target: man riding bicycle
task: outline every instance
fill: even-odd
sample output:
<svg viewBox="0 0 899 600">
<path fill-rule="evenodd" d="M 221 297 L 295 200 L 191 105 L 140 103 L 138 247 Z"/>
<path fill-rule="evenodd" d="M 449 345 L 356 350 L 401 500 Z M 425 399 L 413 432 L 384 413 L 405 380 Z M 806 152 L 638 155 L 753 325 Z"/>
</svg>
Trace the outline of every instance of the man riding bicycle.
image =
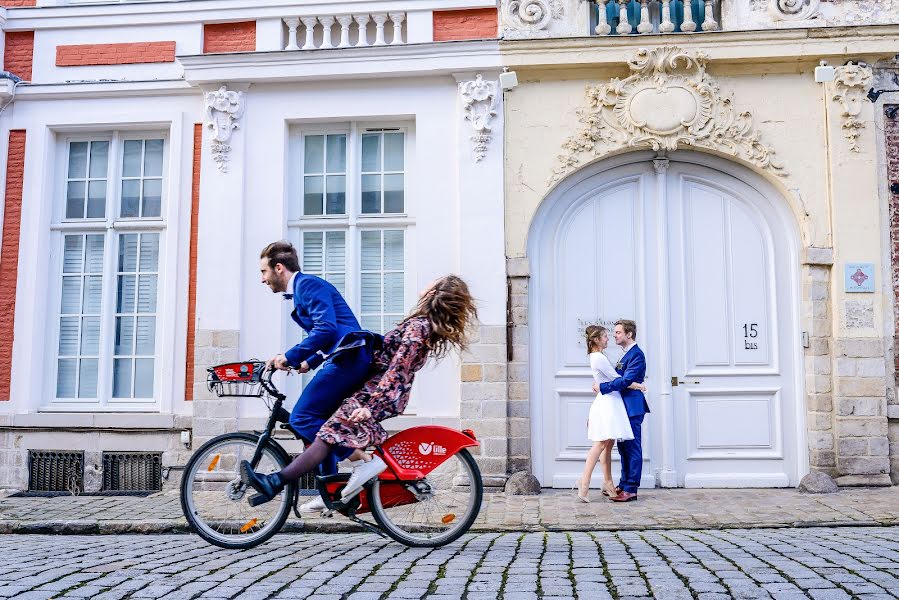
<svg viewBox="0 0 899 600">
<path fill-rule="evenodd" d="M 320 428 L 345 399 L 361 388 L 368 377 L 373 352 L 371 344 L 377 336 L 361 332 L 361 326 L 339 291 L 329 282 L 319 277 L 301 272 L 296 249 L 288 241 L 276 241 L 265 247 L 260 256 L 261 281 L 275 293 L 282 293 L 285 300 L 292 300 L 294 308 L 290 316 L 307 334 L 303 340 L 282 354 L 278 354 L 267 362 L 268 367 L 284 370 L 296 369 L 301 374 L 322 367 L 303 390 L 292 411 L 289 423 L 308 447 L 316 437 Z M 337 462 L 350 457 L 354 460 L 354 467 L 370 459 L 364 452 L 337 446 L 324 458 L 318 468 L 321 475 L 337 474 Z M 317 497 L 300 508 L 305 512 L 324 511 L 325 505 L 321 498 Z"/>
</svg>

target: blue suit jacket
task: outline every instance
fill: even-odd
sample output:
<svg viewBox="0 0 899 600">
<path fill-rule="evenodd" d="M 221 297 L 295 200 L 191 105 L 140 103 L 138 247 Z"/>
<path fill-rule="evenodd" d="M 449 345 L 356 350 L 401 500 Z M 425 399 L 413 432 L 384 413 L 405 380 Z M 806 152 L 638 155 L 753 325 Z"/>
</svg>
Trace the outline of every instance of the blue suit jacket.
<svg viewBox="0 0 899 600">
<path fill-rule="evenodd" d="M 629 417 L 638 416 L 650 412 L 649 406 L 642 391 L 628 389 L 629 384 L 636 382 L 641 383 L 645 380 L 646 363 L 645 357 L 641 349 L 635 344 L 621 359 L 615 369 L 622 375 L 610 382 L 601 383 L 599 387 L 602 394 L 607 394 L 613 391 L 617 391 L 621 393 Z"/>
<path fill-rule="evenodd" d="M 297 368 L 304 360 L 312 370 L 324 361 L 323 354 L 329 354 L 334 350 L 345 335 L 362 330 L 359 323 L 352 311 L 336 288 L 330 283 L 319 277 L 298 272 L 294 280 L 293 298 L 294 308 L 291 314 L 292 319 L 307 332 L 307 336 L 301 342 L 285 352 L 285 356 L 289 364 Z"/>
</svg>

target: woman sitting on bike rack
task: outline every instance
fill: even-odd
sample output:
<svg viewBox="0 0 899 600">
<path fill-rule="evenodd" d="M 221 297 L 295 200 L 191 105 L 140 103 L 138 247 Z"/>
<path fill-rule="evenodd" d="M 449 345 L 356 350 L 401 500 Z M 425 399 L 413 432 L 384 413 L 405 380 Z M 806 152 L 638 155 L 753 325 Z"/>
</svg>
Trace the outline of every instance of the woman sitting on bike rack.
<svg viewBox="0 0 899 600">
<path fill-rule="evenodd" d="M 466 283 L 456 275 L 448 275 L 437 280 L 423 292 L 416 307 L 408 317 L 385 336 L 383 347 L 376 353 L 373 365 L 374 372 L 361 389 L 343 402 L 334 414 L 321 428 L 312 444 L 281 471 L 268 475 L 255 473 L 247 460 L 240 464 L 241 480 L 259 492 L 259 497 L 250 498 L 253 504 L 270 501 L 282 491 L 286 484 L 314 470 L 336 446 L 359 450 L 382 443 L 388 435 L 379 422 L 403 413 L 408 402 L 415 373 L 420 370 L 430 356 L 440 359 L 453 347 L 463 351 L 467 346 L 466 329 L 477 317 L 476 306 Z M 353 497 L 369 482 L 386 469 L 385 463 L 375 455 L 372 459 L 357 467 L 343 490 L 341 499 L 345 501 Z"/>
</svg>

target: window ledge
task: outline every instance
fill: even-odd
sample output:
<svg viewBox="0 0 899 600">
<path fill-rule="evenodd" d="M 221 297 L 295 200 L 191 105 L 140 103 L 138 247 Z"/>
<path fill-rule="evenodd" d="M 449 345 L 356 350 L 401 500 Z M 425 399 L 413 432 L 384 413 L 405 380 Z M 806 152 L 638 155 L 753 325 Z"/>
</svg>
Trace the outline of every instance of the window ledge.
<svg viewBox="0 0 899 600">
<path fill-rule="evenodd" d="M 5 415 L 6 418 L 0 418 L 0 426 L 12 428 L 65 429 L 115 429 L 138 430 L 171 430 L 187 428 L 191 427 L 191 420 L 189 415 L 135 413 L 105 413 L 49 412 L 47 413 L 32 413 Z"/>
</svg>

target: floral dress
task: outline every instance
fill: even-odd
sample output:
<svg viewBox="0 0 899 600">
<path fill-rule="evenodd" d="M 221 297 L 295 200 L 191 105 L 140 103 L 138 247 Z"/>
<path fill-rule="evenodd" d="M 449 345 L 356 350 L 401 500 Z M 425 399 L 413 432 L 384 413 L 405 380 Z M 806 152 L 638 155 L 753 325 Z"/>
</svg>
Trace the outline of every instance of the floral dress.
<svg viewBox="0 0 899 600">
<path fill-rule="evenodd" d="M 408 402 L 415 374 L 426 362 L 430 351 L 426 343 L 431 333 L 431 323 L 426 317 L 415 317 L 405 321 L 385 336 L 382 348 L 376 352 L 373 364 L 373 372 L 361 390 L 345 400 L 337 410 L 318 432 L 317 436 L 325 442 L 350 448 L 364 448 L 382 443 L 388 436 L 380 421 L 403 413 Z M 349 417 L 356 408 L 367 407 L 371 413 L 371 418 L 361 422 L 350 422 Z"/>
</svg>

